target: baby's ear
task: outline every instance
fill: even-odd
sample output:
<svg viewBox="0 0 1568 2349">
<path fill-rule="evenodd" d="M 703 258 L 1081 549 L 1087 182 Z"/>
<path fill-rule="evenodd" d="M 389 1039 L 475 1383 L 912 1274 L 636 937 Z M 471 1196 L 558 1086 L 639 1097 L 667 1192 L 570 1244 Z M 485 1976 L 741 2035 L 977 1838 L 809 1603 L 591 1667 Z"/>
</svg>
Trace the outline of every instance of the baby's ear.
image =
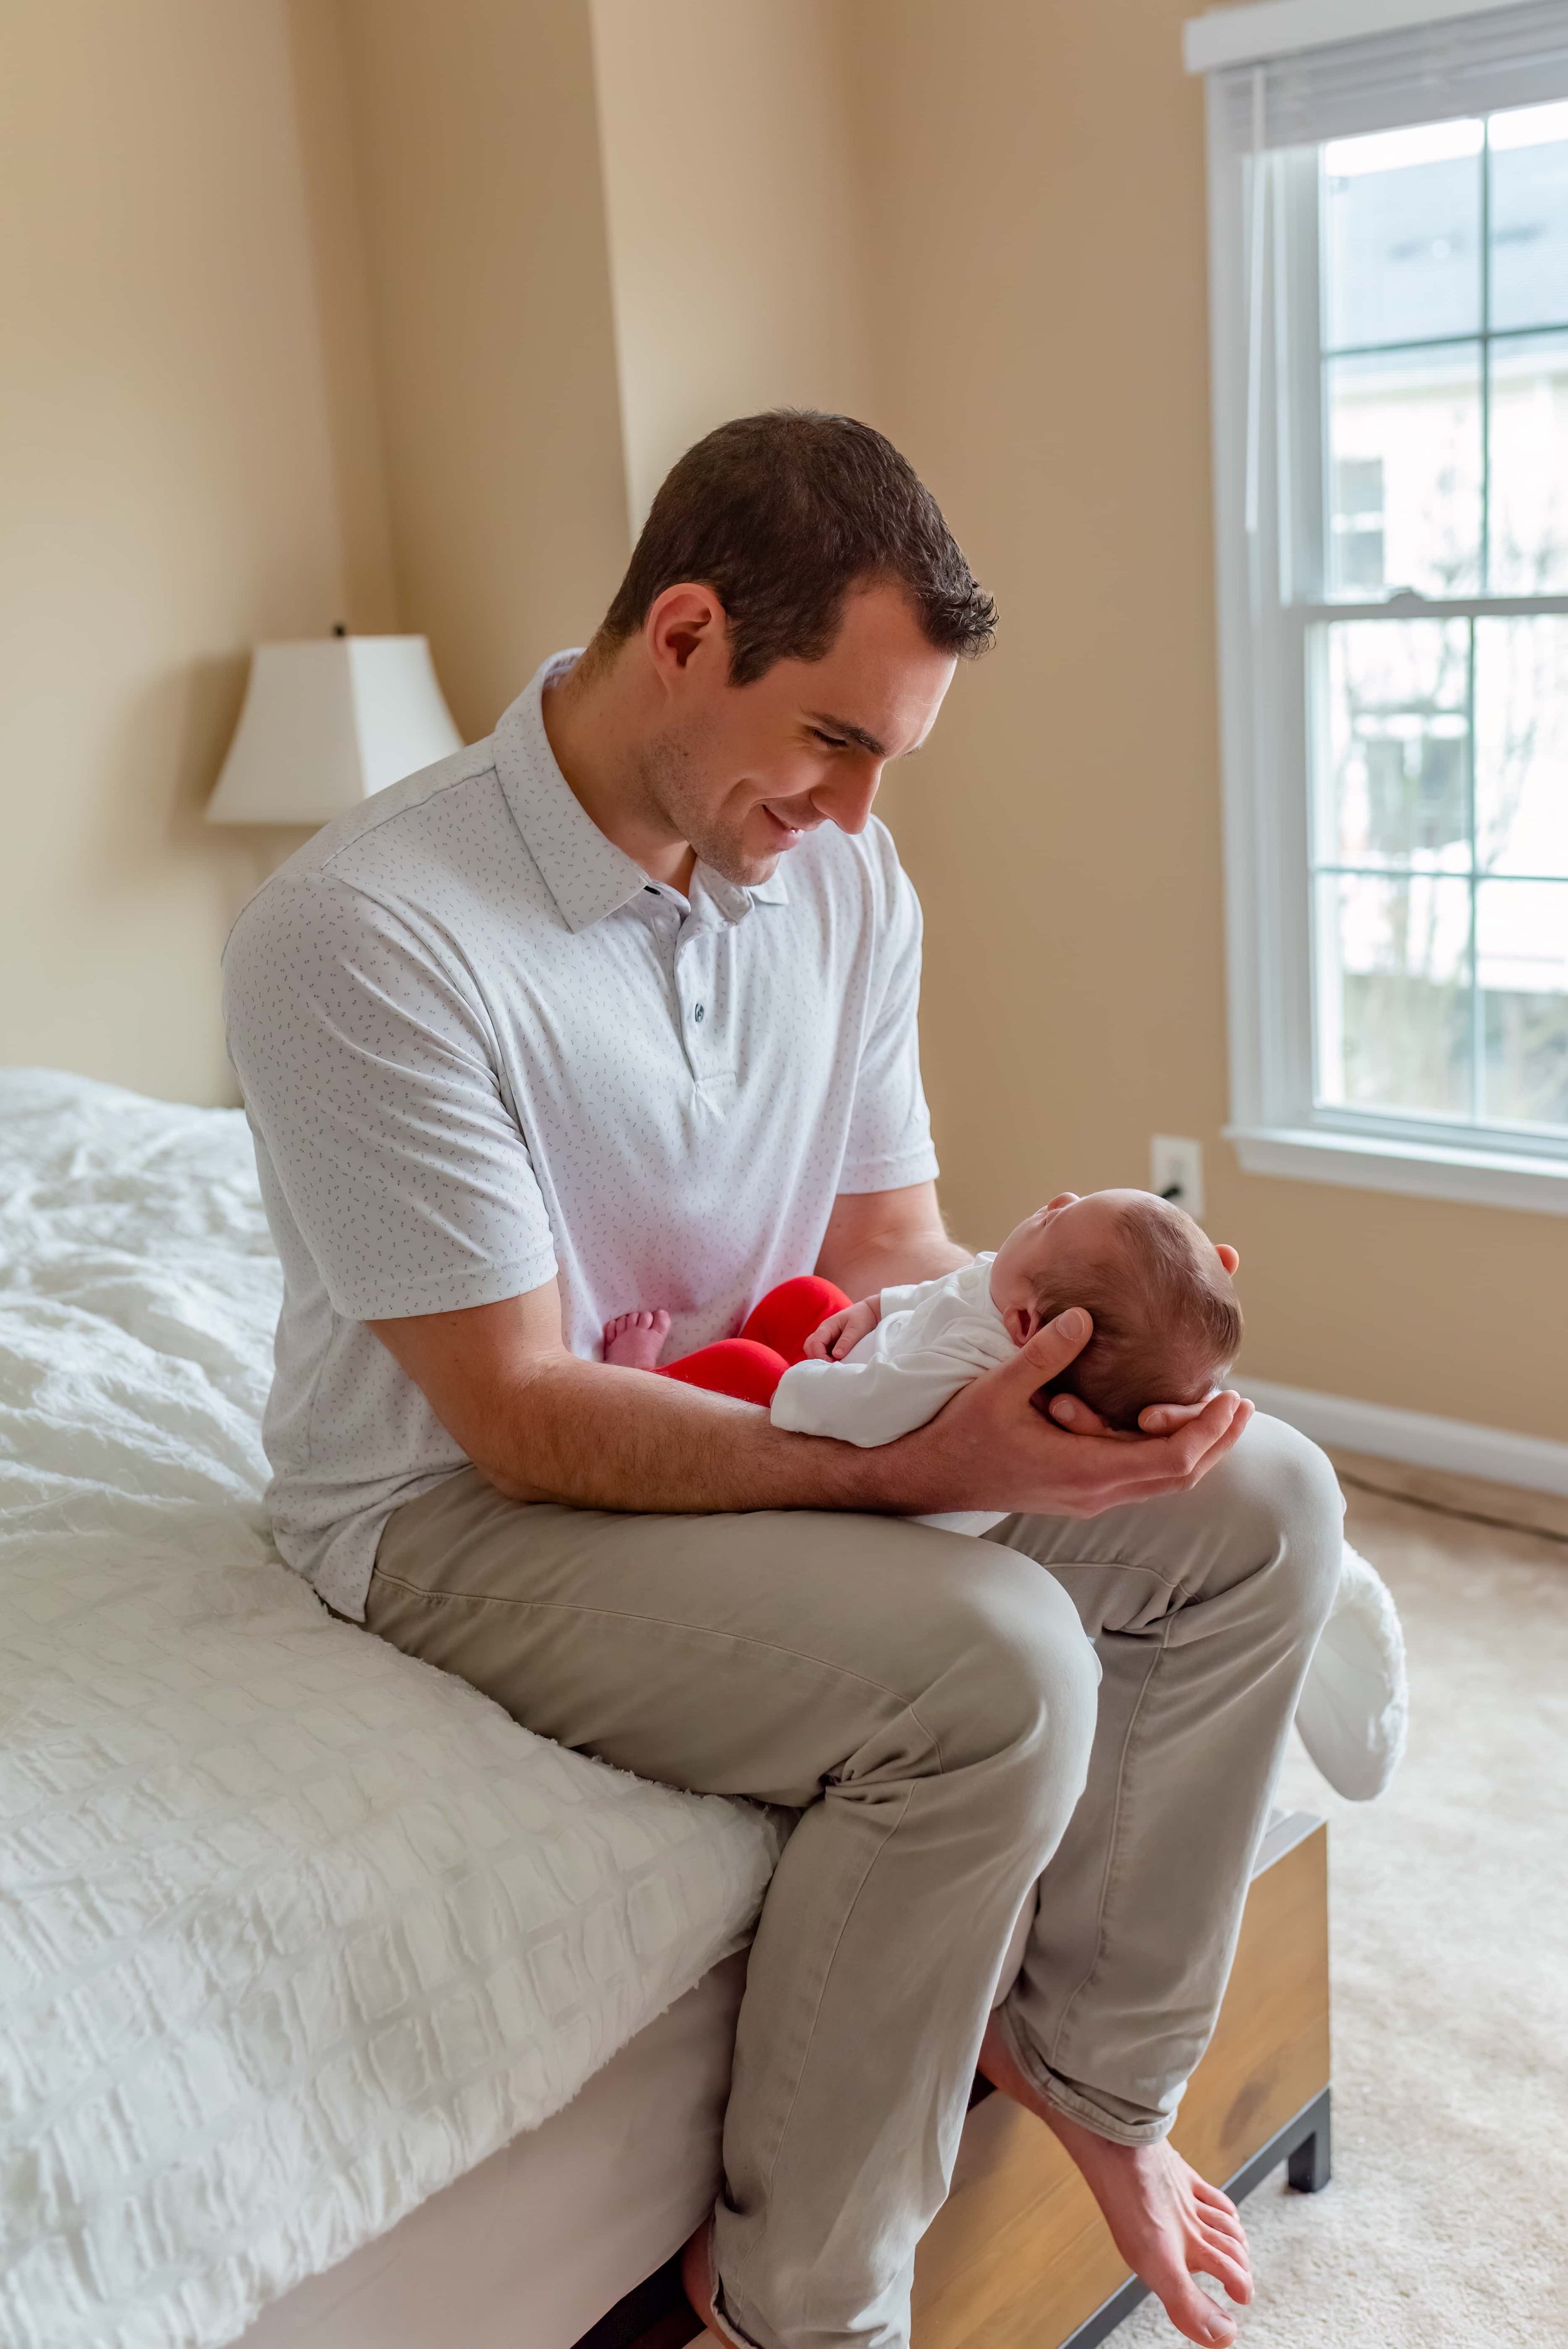
<svg viewBox="0 0 1568 2349">
<path fill-rule="evenodd" d="M 1042 1326 L 1042 1318 L 1038 1310 L 1032 1307 L 1014 1305 L 1006 1309 L 1002 1317 L 1006 1330 L 1016 1347 L 1022 1349 Z"/>
</svg>

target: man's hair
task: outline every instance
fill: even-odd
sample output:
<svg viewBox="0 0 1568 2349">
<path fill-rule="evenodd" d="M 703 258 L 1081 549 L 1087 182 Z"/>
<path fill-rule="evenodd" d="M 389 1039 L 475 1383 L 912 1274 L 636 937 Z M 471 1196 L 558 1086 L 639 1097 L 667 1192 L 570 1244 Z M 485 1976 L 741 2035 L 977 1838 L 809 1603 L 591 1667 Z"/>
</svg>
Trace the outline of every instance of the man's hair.
<svg viewBox="0 0 1568 2349">
<path fill-rule="evenodd" d="M 856 586 L 885 581 L 903 589 L 933 647 L 965 658 L 985 652 L 995 639 L 995 606 L 976 584 L 934 501 L 905 460 L 880 432 L 851 418 L 812 411 L 781 409 L 727 422 L 691 447 L 665 478 L 634 550 L 628 570 L 595 637 L 595 646 L 616 647 L 638 632 L 659 594 L 687 580 L 712 587 L 727 615 L 732 684 L 753 683 L 782 658 L 813 662 L 827 654 L 838 632 L 846 595 Z"/>
<path fill-rule="evenodd" d="M 1137 1429 L 1139 1411 L 1154 1402 L 1197 1402 L 1209 1393 L 1239 1349 L 1243 1324 L 1231 1279 L 1201 1227 L 1181 1211 L 1151 1195 L 1116 1208 L 1120 1257 L 1072 1266 L 1042 1285 L 1035 1302 L 1043 1322 L 1074 1304 L 1088 1310 L 1095 1325 L 1088 1345 L 1043 1392 L 1076 1394 L 1117 1429 Z"/>
</svg>

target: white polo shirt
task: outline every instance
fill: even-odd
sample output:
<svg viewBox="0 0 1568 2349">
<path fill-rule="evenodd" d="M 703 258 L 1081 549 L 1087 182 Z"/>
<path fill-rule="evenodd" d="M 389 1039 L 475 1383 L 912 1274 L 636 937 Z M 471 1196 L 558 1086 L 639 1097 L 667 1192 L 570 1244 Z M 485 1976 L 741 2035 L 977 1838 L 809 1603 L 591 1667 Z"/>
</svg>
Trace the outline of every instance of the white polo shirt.
<svg viewBox="0 0 1568 2349">
<path fill-rule="evenodd" d="M 771 882 L 743 890 L 699 864 L 687 896 L 650 880 L 585 814 L 553 761 L 541 715 L 541 687 L 577 657 L 566 652 L 544 666 L 488 740 L 381 793 L 330 825 L 267 882 L 239 918 L 225 951 L 225 1017 L 286 1283 L 264 1438 L 273 1474 L 268 1499 L 280 1549 L 336 1609 L 359 1619 L 387 1515 L 465 1464 L 463 1454 L 366 1321 L 490 1304 L 559 1279 L 567 1345 L 596 1359 L 606 1318 L 640 1306 L 672 1312 L 667 1360 L 736 1330 L 762 1292 L 814 1264 L 835 1195 L 909 1185 L 936 1174 L 917 1061 L 920 909 L 881 823 L 852 839 L 826 824 L 794 849 Z"/>
</svg>

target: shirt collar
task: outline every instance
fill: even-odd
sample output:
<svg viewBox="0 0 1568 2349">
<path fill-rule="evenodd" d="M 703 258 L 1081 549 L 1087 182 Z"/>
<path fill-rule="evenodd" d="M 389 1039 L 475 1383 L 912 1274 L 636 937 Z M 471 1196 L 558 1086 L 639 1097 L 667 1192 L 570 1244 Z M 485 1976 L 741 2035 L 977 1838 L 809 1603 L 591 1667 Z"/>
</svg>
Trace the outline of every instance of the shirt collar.
<svg viewBox="0 0 1568 2349">
<path fill-rule="evenodd" d="M 576 648 L 552 655 L 500 719 L 491 739 L 496 769 L 510 812 L 568 927 L 575 934 L 626 905 L 648 885 L 647 874 L 601 832 L 576 798 L 554 758 L 543 723 L 542 703 L 542 688 L 571 667 L 581 654 Z M 708 866 L 698 864 L 696 876 L 720 916 L 733 926 L 757 903 L 785 905 L 789 900 L 781 872 L 748 889 L 728 882 Z"/>
<path fill-rule="evenodd" d="M 646 885 L 647 874 L 599 830 L 575 797 L 555 761 L 542 718 L 542 688 L 571 667 L 580 654 L 572 649 L 548 658 L 516 700 L 504 712 L 491 737 L 495 763 L 504 796 L 523 839 L 568 927 L 575 934 L 627 905 Z"/>
</svg>

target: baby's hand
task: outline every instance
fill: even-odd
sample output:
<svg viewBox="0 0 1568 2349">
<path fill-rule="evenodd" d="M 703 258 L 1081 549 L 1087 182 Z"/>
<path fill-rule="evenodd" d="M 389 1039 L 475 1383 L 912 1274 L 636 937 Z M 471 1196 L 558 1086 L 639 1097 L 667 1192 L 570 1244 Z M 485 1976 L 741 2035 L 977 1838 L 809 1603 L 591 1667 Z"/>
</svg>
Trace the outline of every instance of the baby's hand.
<svg viewBox="0 0 1568 2349">
<path fill-rule="evenodd" d="M 809 1360 L 842 1360 L 881 1320 L 880 1294 L 861 1300 L 826 1318 L 805 1341 L 804 1355 Z"/>
</svg>

